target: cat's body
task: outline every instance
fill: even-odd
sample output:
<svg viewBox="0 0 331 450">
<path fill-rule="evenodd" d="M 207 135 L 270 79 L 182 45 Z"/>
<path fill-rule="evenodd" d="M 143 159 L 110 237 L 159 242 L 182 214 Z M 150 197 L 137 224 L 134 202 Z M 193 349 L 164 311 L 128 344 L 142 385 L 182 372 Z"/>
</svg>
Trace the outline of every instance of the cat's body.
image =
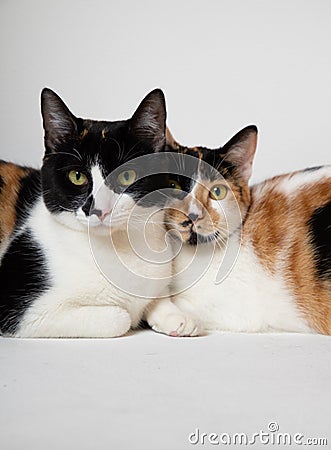
<svg viewBox="0 0 331 450">
<path fill-rule="evenodd" d="M 164 251 L 166 230 L 162 225 L 164 212 L 157 199 L 144 204 L 144 197 L 163 187 L 165 182 L 164 174 L 145 176 L 150 160 L 139 166 L 135 157 L 151 155 L 161 150 L 165 143 L 165 108 L 162 91 L 154 91 L 145 98 L 131 119 L 126 121 L 104 122 L 75 118 L 56 94 L 46 88 L 42 95 L 42 108 L 45 132 L 45 155 L 41 171 L 22 167 L 4 162 L 0 163 L 1 203 L 0 212 L 1 250 L 0 281 L 0 330 L 2 334 L 19 337 L 112 337 L 122 335 L 139 324 L 148 304 L 153 312 L 152 302 L 161 297 L 165 305 L 169 304 L 172 312 L 173 306 L 167 298 L 169 281 L 171 276 L 171 248 L 166 249 L 166 262 L 160 265 L 136 252 L 145 238 L 143 223 L 153 252 Z M 167 320 L 158 326 L 162 332 L 174 332 L 179 325 L 169 329 Z"/>
<path fill-rule="evenodd" d="M 184 245 L 174 261 L 174 273 L 176 277 L 174 303 L 186 313 L 200 320 L 204 329 L 249 332 L 281 331 L 331 333 L 331 166 L 310 169 L 274 178 L 249 188 L 248 181 L 256 143 L 256 130 L 247 128 L 219 152 L 200 148 L 189 149 L 175 145 L 175 149 L 184 154 L 196 155 L 213 165 L 224 178 L 217 181 L 216 185 L 227 185 L 229 191 L 218 202 L 203 194 L 216 183 L 208 177 L 200 176 L 199 180 L 205 185 L 201 189 L 194 180 L 184 188 L 188 194 L 180 203 L 173 202 L 172 206 L 182 211 L 169 209 L 168 223 L 182 235 Z M 217 285 L 218 275 L 227 245 L 239 250 L 237 259 L 232 256 L 232 269 Z M 210 233 L 210 228 L 222 231 L 225 216 L 229 222 L 228 231 L 229 237 L 219 240 Z M 203 270 L 195 276 L 197 281 L 190 286 L 190 278 L 198 266 L 191 263 L 199 247 L 198 261 Z M 239 216 L 231 223 L 234 202 L 238 204 Z M 198 219 L 190 222 L 188 218 L 193 211 Z M 211 226 L 205 223 L 204 214 L 209 214 Z M 204 237 L 199 239 L 194 231 L 201 232 Z M 186 181 L 178 177 L 178 182 L 184 185 Z M 186 266 L 190 268 L 187 272 L 180 273 Z M 211 241 L 206 242 L 206 236 L 212 236 Z"/>
<path fill-rule="evenodd" d="M 18 304 L 18 315 L 7 314 L 1 322 L 3 331 L 12 333 L 11 326 L 19 322 L 19 326 L 15 328 L 14 335 L 20 337 L 109 337 L 122 335 L 131 327 L 135 327 L 139 324 L 146 306 L 150 303 L 152 298 L 165 295 L 167 291 L 167 285 L 159 285 L 159 289 L 145 290 L 146 298 L 139 298 L 124 292 L 112 285 L 99 269 L 92 256 L 88 234 L 68 228 L 54 220 L 40 198 L 32 209 L 24 231 L 14 240 L 4 257 L 1 273 L 2 277 L 2 295 L 6 299 L 7 309 L 14 310 L 15 298 Z M 94 245 L 101 246 L 106 263 L 116 271 L 121 270 L 118 264 L 118 253 L 127 255 L 133 265 L 139 265 L 139 274 L 145 277 L 170 275 L 170 267 L 161 267 L 142 263 L 140 259 L 134 262 L 135 256 L 130 243 L 125 232 L 119 231 L 113 237 L 117 247 L 110 245 L 108 237 L 99 236 L 95 238 Z M 19 295 L 18 291 L 24 284 L 24 295 Z M 161 243 L 164 236 L 160 233 L 159 238 Z M 18 265 L 16 252 L 20 252 Z"/>
</svg>

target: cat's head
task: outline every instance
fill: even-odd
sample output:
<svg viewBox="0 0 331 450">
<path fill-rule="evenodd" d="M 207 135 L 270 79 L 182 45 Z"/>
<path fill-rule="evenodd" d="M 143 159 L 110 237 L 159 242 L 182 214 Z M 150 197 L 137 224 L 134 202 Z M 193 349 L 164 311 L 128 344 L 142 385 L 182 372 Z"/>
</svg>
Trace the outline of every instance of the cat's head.
<svg viewBox="0 0 331 450">
<path fill-rule="evenodd" d="M 62 223 L 72 228 L 83 230 L 88 226 L 99 234 L 104 232 L 107 227 L 121 227 L 127 219 L 133 207 L 138 203 L 143 206 L 151 206 L 150 202 L 144 205 L 143 198 L 150 193 L 165 186 L 167 182 L 164 174 L 144 176 L 148 171 L 148 156 L 164 150 L 166 111 L 163 92 L 157 89 L 149 93 L 140 104 L 130 119 L 117 121 L 100 121 L 78 118 L 73 115 L 57 94 L 46 88 L 41 93 L 41 106 L 45 136 L 45 153 L 41 172 L 42 180 L 43 199 L 49 211 Z M 144 164 L 136 164 L 136 158 L 145 156 Z"/>
<path fill-rule="evenodd" d="M 256 150 L 257 138 L 257 128 L 252 125 L 241 130 L 222 147 L 215 149 L 210 149 L 202 147 L 194 147 L 190 148 L 179 145 L 167 129 L 167 151 L 177 152 L 176 173 L 170 176 L 170 187 L 174 189 L 166 215 L 166 221 L 169 229 L 179 234 L 183 242 L 193 244 L 215 241 L 224 244 L 229 236 L 240 227 L 249 207 L 250 201 L 250 190 L 248 184 L 251 175 L 253 158 Z"/>
</svg>

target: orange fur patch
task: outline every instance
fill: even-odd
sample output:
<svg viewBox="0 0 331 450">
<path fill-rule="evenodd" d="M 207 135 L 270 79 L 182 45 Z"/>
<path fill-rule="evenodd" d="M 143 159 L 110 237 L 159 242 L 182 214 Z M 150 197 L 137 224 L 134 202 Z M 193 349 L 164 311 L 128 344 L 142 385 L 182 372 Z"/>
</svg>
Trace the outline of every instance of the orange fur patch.
<svg viewBox="0 0 331 450">
<path fill-rule="evenodd" d="M 278 190 L 279 183 L 294 176 L 285 175 L 268 180 L 261 189 L 261 185 L 252 188 L 252 202 L 248 217 L 243 228 L 244 240 L 251 242 L 258 257 L 264 267 L 273 275 L 280 274 L 284 279 L 289 289 L 293 294 L 299 309 L 303 314 L 311 327 L 320 333 L 331 334 L 331 286 L 327 281 L 318 279 L 316 272 L 314 250 L 310 241 L 308 222 L 315 210 L 327 204 L 331 199 L 330 180 L 322 180 L 297 189 L 289 196 Z"/>
<path fill-rule="evenodd" d="M 0 178 L 2 179 L 3 185 L 0 194 L 0 252 L 1 254 L 8 243 L 11 236 L 15 228 L 16 218 L 16 204 L 21 181 L 28 171 L 29 170 L 10 163 L 0 163 Z"/>
<path fill-rule="evenodd" d="M 195 190 L 195 197 L 198 203 L 203 206 L 203 218 L 197 222 L 197 231 L 200 232 L 199 226 L 204 232 L 204 234 L 208 234 L 212 233 L 216 230 L 221 218 L 220 214 L 216 209 L 211 206 L 211 200 L 209 196 L 210 191 L 208 187 L 202 184 L 198 184 Z"/>
<path fill-rule="evenodd" d="M 193 228 L 197 232 L 204 235 L 209 235 L 215 231 L 220 220 L 220 215 L 215 208 L 211 208 L 211 204 L 209 196 L 209 189 L 201 184 L 195 189 L 195 198 L 190 193 L 183 200 L 174 200 L 172 203 L 172 207 L 167 210 L 167 222 L 175 223 L 180 226 L 183 223 L 189 220 L 188 216 L 192 203 L 196 204 L 197 209 L 201 211 L 201 217 Z M 181 233 L 184 240 L 188 239 L 190 232 L 188 226 L 187 231 L 184 227 Z"/>
<path fill-rule="evenodd" d="M 215 184 L 215 182 L 204 181 L 195 187 L 194 196 L 190 193 L 180 200 L 173 200 L 171 204 L 171 208 L 168 208 L 166 213 L 168 228 L 171 228 L 168 223 L 176 224 L 180 228 L 182 223 L 184 223 L 189 220 L 188 216 L 192 204 L 196 204 L 196 209 L 201 211 L 202 218 L 197 221 L 193 228 L 194 231 L 202 235 L 207 236 L 218 230 L 220 226 L 224 227 L 225 219 L 218 209 L 213 206 L 210 196 L 210 190 Z M 241 192 L 239 188 L 230 182 L 227 184 L 230 190 L 228 196 L 235 200 L 238 204 L 241 210 L 242 215 L 244 215 L 247 209 L 247 204 L 243 202 Z M 186 230 L 185 226 L 181 229 L 182 239 L 187 240 L 190 235 L 189 226 Z"/>
<path fill-rule="evenodd" d="M 85 127 L 80 134 L 81 139 L 85 138 L 85 137 L 88 133 L 88 131 Z"/>
</svg>

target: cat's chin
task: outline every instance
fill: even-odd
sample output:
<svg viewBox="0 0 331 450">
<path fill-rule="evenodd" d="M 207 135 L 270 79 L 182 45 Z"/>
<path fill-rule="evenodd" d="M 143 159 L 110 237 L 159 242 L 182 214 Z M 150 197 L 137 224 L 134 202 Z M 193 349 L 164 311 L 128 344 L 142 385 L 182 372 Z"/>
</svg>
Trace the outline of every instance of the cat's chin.
<svg viewBox="0 0 331 450">
<path fill-rule="evenodd" d="M 187 243 L 191 245 L 204 244 L 205 244 L 216 241 L 218 237 L 218 233 L 216 232 L 215 232 L 211 234 L 205 235 L 192 231 L 188 240 Z"/>
<path fill-rule="evenodd" d="M 85 232 L 85 233 L 89 232 L 97 235 L 108 236 L 110 232 L 110 228 L 109 223 L 104 224 L 97 219 L 97 221 L 91 220 L 87 218 L 85 219 L 71 212 L 63 212 L 54 216 L 55 220 L 60 223 L 64 226 L 75 231 Z"/>
<path fill-rule="evenodd" d="M 84 223 L 83 221 L 77 219 L 76 215 L 72 212 L 62 212 L 59 214 L 53 215 L 54 219 L 59 223 L 64 226 L 73 230 L 78 231 L 85 232 L 88 228 L 88 222 Z"/>
<path fill-rule="evenodd" d="M 193 245 L 210 243 L 211 242 L 217 241 L 218 237 L 218 233 L 216 232 L 209 234 L 204 235 L 196 232 L 192 230 L 193 229 L 189 230 L 171 229 L 173 230 L 170 230 L 172 236 L 173 236 L 177 239 L 181 240 L 183 244 Z"/>
<path fill-rule="evenodd" d="M 89 234 L 92 234 L 96 236 L 109 236 L 113 232 L 118 230 L 125 229 L 126 225 L 126 221 L 121 221 L 115 222 L 111 220 L 107 220 L 103 222 L 96 218 L 95 219 L 93 216 L 86 220 L 77 219 L 83 226 L 85 230 L 88 230 Z"/>
</svg>

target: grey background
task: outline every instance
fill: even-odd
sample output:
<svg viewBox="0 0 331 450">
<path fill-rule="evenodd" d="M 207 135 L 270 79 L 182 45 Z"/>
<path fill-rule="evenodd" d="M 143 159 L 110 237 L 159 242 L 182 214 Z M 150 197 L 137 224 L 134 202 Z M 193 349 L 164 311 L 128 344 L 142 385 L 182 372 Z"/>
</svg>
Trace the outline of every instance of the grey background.
<svg viewBox="0 0 331 450">
<path fill-rule="evenodd" d="M 329 139 L 331 92 L 331 31 L 330 20 L 331 4 L 328 0 L 308 1 L 231 0 L 207 1 L 95 1 L 2 1 L 0 6 L 1 78 L 0 88 L 1 148 L 0 158 L 39 166 L 43 149 L 39 99 L 41 89 L 46 85 L 58 92 L 77 116 L 113 120 L 129 117 L 145 94 L 155 87 L 163 88 L 167 96 L 169 125 L 178 141 L 188 145 L 219 146 L 242 127 L 251 123 L 257 124 L 260 130 L 259 148 L 255 164 L 254 181 L 271 175 L 318 164 L 330 163 Z"/>
</svg>

